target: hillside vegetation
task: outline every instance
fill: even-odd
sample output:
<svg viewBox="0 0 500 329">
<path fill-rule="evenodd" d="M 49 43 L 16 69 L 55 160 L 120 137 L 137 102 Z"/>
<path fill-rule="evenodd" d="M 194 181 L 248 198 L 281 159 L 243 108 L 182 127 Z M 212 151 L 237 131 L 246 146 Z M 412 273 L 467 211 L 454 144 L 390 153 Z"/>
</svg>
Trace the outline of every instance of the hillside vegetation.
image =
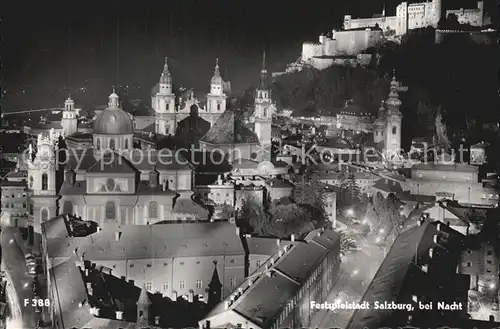
<svg viewBox="0 0 500 329">
<path fill-rule="evenodd" d="M 445 122 L 450 128 L 449 133 L 453 135 L 480 130 L 480 123 L 498 119 L 500 105 L 497 93 L 498 86 L 497 71 L 499 53 L 497 45 L 478 45 L 466 39 L 451 39 L 440 44 L 434 44 L 434 29 L 428 28 L 413 31 L 404 38 L 402 44 L 387 43 L 378 49 L 374 49 L 381 57 L 380 64 L 377 68 L 347 67 L 334 66 L 322 71 L 309 68 L 297 73 L 277 77 L 273 84 L 273 98 L 279 107 L 293 109 L 295 115 L 317 115 L 323 113 L 333 113 L 335 109 L 342 107 L 346 99 L 353 99 L 356 104 L 373 113 L 379 108 L 381 100 L 387 96 L 388 84 L 394 68 L 399 80 L 409 87 L 409 91 L 400 95 L 403 102 L 401 110 L 404 116 L 403 125 L 403 143 L 407 145 L 411 136 L 425 136 L 433 134 L 433 122 L 439 106 Z"/>
</svg>

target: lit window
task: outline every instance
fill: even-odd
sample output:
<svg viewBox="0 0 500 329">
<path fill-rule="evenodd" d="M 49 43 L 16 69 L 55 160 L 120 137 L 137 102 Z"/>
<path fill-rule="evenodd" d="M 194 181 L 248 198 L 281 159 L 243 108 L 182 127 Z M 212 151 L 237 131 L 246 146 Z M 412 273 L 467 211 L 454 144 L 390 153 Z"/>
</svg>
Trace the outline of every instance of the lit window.
<svg viewBox="0 0 500 329">
<path fill-rule="evenodd" d="M 150 282 L 146 282 L 145 285 L 145 287 L 147 291 L 151 291 L 152 289 L 152 283 Z"/>
<path fill-rule="evenodd" d="M 48 188 L 48 175 L 44 173 L 43 175 L 42 173 L 42 190 L 47 190 Z"/>
<path fill-rule="evenodd" d="M 112 220 L 116 219 L 116 209 L 115 204 L 111 201 L 110 201 L 106 203 L 105 210 L 105 215 L 106 219 L 108 219 Z"/>
<path fill-rule="evenodd" d="M 231 287 L 235 287 L 236 285 L 236 278 L 232 277 L 231 279 L 230 277 L 230 285 Z"/>
<path fill-rule="evenodd" d="M 262 261 L 258 260 L 256 262 L 256 266 L 258 269 L 261 265 L 261 262 Z"/>
<path fill-rule="evenodd" d="M 153 201 L 149 203 L 149 217 L 152 218 L 158 218 L 158 203 L 155 201 Z"/>
<path fill-rule="evenodd" d="M 179 288 L 181 289 L 185 289 L 185 281 L 183 280 L 182 279 L 179 283 Z"/>
<path fill-rule="evenodd" d="M 164 282 L 163 286 L 163 290 L 168 290 L 168 282 Z"/>
</svg>

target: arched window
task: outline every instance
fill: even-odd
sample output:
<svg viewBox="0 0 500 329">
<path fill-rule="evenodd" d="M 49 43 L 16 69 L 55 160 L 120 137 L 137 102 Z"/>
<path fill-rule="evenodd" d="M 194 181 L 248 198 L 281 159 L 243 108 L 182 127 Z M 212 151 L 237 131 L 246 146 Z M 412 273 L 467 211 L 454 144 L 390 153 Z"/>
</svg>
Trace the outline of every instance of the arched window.
<svg viewBox="0 0 500 329">
<path fill-rule="evenodd" d="M 47 221 L 49 216 L 48 211 L 47 209 L 42 209 L 41 212 L 41 221 L 43 222 Z"/>
<path fill-rule="evenodd" d="M 127 149 L 129 148 L 129 143 L 128 139 L 125 139 L 125 141 L 124 148 Z"/>
<path fill-rule="evenodd" d="M 158 218 L 158 203 L 155 201 L 151 201 L 149 204 L 149 218 Z"/>
<path fill-rule="evenodd" d="M 101 142 L 100 144 L 100 138 L 97 138 L 96 144 L 96 148 L 99 149 L 100 149 L 101 145 L 100 147 Z"/>
<path fill-rule="evenodd" d="M 34 215 L 34 207 L 33 203 L 30 202 L 28 205 L 29 209 L 29 213 L 30 215 Z"/>
<path fill-rule="evenodd" d="M 43 175 L 42 173 L 42 190 L 48 190 L 48 176 L 45 172 Z"/>
<path fill-rule="evenodd" d="M 65 201 L 63 207 L 63 214 L 73 214 L 73 206 L 72 202 L 69 201 Z"/>
<path fill-rule="evenodd" d="M 219 101 L 217 104 L 217 111 L 220 111 L 221 107 L 221 105 Z"/>
<path fill-rule="evenodd" d="M 30 176 L 29 179 L 29 187 L 32 188 L 33 188 L 34 180 L 32 176 Z"/>
<path fill-rule="evenodd" d="M 113 139 L 111 139 L 109 143 L 109 147 L 111 150 L 115 150 L 115 145 L 116 147 L 115 143 L 115 140 Z"/>
<path fill-rule="evenodd" d="M 397 128 L 398 127 L 394 126 L 392 128 L 392 134 L 396 134 L 397 132 Z"/>
<path fill-rule="evenodd" d="M 268 114 L 267 109 L 268 108 L 264 108 L 263 111 L 263 116 L 266 117 L 267 117 L 267 112 Z"/>
<path fill-rule="evenodd" d="M 115 202 L 110 201 L 106 203 L 105 210 L 105 217 L 106 219 L 115 220 L 116 218 L 116 207 L 114 203 Z"/>
</svg>

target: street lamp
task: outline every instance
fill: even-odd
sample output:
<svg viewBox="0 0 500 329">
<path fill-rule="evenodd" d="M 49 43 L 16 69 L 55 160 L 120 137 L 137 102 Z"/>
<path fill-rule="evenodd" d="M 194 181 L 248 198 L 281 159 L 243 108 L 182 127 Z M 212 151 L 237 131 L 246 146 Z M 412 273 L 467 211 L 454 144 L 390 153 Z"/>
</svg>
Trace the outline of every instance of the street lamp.
<svg viewBox="0 0 500 329">
<path fill-rule="evenodd" d="M 381 234 L 385 233 L 384 232 L 384 229 L 380 229 L 379 232 Z"/>
<path fill-rule="evenodd" d="M 367 224 L 368 221 L 367 218 L 364 218 L 362 222 L 362 224 Z"/>
<path fill-rule="evenodd" d="M 353 216 L 354 214 L 354 213 L 353 209 L 349 209 L 348 208 L 347 213 L 349 216 Z"/>
<path fill-rule="evenodd" d="M 492 290 L 496 288 L 495 282 L 494 284 L 493 282 L 489 284 L 489 289 L 493 289 Z"/>
</svg>

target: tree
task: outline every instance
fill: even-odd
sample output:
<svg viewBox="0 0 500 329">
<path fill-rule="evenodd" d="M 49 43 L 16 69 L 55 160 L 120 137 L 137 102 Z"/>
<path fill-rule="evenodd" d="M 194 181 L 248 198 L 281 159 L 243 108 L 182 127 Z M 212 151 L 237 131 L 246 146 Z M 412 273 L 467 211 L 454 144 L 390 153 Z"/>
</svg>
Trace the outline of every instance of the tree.
<svg viewBox="0 0 500 329">
<path fill-rule="evenodd" d="M 310 213 L 316 222 L 316 225 L 325 225 L 328 220 L 327 219 L 325 208 L 326 198 L 326 186 L 318 180 L 316 176 L 308 176 L 304 175 L 299 179 L 297 180 L 293 194 L 293 200 L 299 205 L 310 212 Z"/>
<path fill-rule="evenodd" d="M 238 225 L 244 228 L 245 230 L 250 231 L 259 235 L 268 235 L 271 230 L 271 224 L 270 219 L 268 215 L 265 211 L 263 205 L 258 202 L 255 198 L 249 196 L 243 200 L 241 208 L 238 215 Z"/>
<path fill-rule="evenodd" d="M 352 250 L 356 248 L 357 248 L 357 244 L 355 240 L 349 235 L 344 232 L 340 232 L 340 254 L 344 256 Z"/>
<path fill-rule="evenodd" d="M 339 185 L 343 194 L 342 198 L 344 204 L 354 204 L 359 203 L 361 194 L 359 186 L 356 181 L 355 174 L 353 173 L 346 175 L 342 172 L 339 178 Z"/>
<path fill-rule="evenodd" d="M 300 235 L 314 228 L 311 219 L 308 215 L 305 210 L 295 203 L 283 204 L 278 204 L 274 203 L 269 210 L 271 217 L 270 229 L 268 233 L 274 236 L 281 238 L 289 237 L 293 234 L 297 234 Z"/>
</svg>

